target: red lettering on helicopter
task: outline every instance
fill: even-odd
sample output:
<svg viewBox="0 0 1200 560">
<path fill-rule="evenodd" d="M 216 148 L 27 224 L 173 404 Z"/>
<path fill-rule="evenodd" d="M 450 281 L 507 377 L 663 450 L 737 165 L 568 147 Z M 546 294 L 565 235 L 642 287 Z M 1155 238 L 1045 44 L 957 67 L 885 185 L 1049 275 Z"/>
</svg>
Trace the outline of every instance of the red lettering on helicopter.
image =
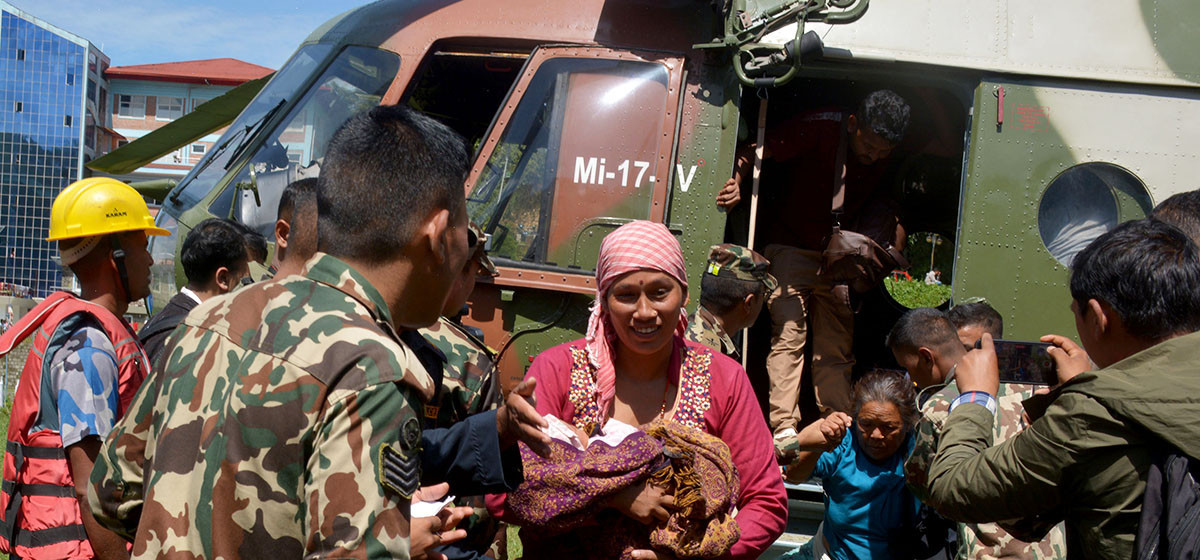
<svg viewBox="0 0 1200 560">
<path fill-rule="evenodd" d="M 1048 115 L 1048 107 L 1042 106 L 1021 105 L 1019 103 L 1016 107 L 1017 119 L 1022 129 L 1033 132 L 1045 132 L 1049 131 Z"/>
</svg>

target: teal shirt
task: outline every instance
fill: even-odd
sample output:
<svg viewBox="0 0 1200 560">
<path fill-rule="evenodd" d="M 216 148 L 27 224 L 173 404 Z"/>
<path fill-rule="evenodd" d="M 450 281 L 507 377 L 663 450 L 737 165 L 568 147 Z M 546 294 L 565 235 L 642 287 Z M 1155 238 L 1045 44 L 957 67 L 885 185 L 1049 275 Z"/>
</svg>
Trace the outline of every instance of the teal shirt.
<svg viewBox="0 0 1200 560">
<path fill-rule="evenodd" d="M 831 556 L 837 560 L 874 559 L 891 558 L 889 550 L 895 532 L 913 519 L 918 503 L 906 487 L 903 463 L 913 446 L 914 440 L 911 432 L 898 451 L 883 464 L 873 463 L 859 445 L 855 427 L 850 430 L 836 449 L 821 455 L 812 475 L 821 479 L 826 496 L 826 510 L 823 532 L 828 544 Z"/>
</svg>

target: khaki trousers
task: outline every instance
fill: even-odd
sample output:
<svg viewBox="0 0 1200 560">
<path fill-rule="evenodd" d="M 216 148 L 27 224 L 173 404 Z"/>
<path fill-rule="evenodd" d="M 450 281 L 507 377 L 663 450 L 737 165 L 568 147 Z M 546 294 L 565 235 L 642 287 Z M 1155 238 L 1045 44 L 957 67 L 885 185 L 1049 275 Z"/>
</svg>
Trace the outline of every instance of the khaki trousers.
<svg viewBox="0 0 1200 560">
<path fill-rule="evenodd" d="M 821 260 L 821 252 L 775 244 L 765 247 L 764 256 L 771 261 L 770 269 L 780 285 L 769 295 L 767 303 L 772 325 L 771 348 L 766 361 L 770 382 L 769 405 L 769 422 L 774 433 L 790 428 L 800 430 L 799 393 L 805 370 L 804 356 L 809 337 L 808 320 L 811 314 L 813 352 L 812 379 L 818 408 L 823 417 L 834 411 L 849 412 L 851 371 L 854 364 L 852 349 L 854 315 L 848 301 L 834 293 L 832 284 L 817 275 Z"/>
</svg>

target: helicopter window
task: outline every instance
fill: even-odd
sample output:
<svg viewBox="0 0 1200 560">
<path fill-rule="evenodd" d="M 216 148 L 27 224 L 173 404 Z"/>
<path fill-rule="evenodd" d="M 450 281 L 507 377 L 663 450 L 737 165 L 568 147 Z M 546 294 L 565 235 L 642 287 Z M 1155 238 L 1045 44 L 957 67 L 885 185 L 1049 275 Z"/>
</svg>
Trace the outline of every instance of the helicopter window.
<svg viewBox="0 0 1200 560">
<path fill-rule="evenodd" d="M 316 44 L 302 47 L 270 81 L 230 126 L 201 162 L 195 166 L 167 202 L 185 210 L 199 202 L 226 173 L 231 158 L 235 151 L 234 147 L 246 140 L 245 136 L 259 125 L 276 107 L 297 95 L 297 90 L 312 74 L 331 49 L 330 45 Z"/>
<path fill-rule="evenodd" d="M 324 72 L 255 154 L 227 189 L 238 189 L 234 199 L 233 217 L 267 237 L 273 235 L 279 200 L 285 187 L 293 181 L 317 175 L 329 141 L 336 130 L 351 116 L 377 106 L 394 78 L 399 65 L 399 58 L 393 53 L 364 47 L 347 47 Z"/>
<path fill-rule="evenodd" d="M 533 77 L 467 200 L 470 216 L 494 237 L 492 255 L 497 259 L 584 270 L 593 270 L 600 239 L 608 228 L 630 220 L 649 218 L 655 181 L 654 170 L 659 157 L 668 92 L 668 72 L 663 65 L 638 61 L 555 58 L 544 62 Z"/>
<path fill-rule="evenodd" d="M 419 80 L 415 80 L 404 102 L 411 107 L 450 126 L 465 138 L 469 146 L 474 152 L 528 57 L 528 53 L 499 51 L 477 52 L 457 50 L 441 50 L 433 53 L 424 64 Z"/>
<path fill-rule="evenodd" d="M 1152 208 L 1151 198 L 1143 183 L 1131 172 L 1114 164 L 1102 162 L 1089 162 L 1074 166 L 1061 173 L 1051 181 L 1040 201 L 1038 215 L 1038 228 L 1043 243 L 1052 256 L 1065 266 L 1070 266 L 1076 254 L 1098 237 L 1122 222 L 1145 217 Z"/>
</svg>

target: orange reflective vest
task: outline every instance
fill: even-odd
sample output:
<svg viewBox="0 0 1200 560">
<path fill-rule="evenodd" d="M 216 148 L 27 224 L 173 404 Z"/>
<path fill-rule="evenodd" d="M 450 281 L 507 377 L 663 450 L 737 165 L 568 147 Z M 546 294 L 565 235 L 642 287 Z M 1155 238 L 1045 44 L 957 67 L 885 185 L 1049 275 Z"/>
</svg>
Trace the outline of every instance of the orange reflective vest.
<svg viewBox="0 0 1200 560">
<path fill-rule="evenodd" d="M 66 453 L 59 432 L 47 429 L 30 432 L 40 415 L 43 365 L 53 334 L 62 321 L 77 313 L 85 313 L 95 318 L 113 344 L 119 369 L 118 382 L 118 417 L 123 416 L 135 393 L 148 373 L 149 361 L 128 324 L 105 308 L 78 298 L 66 292 L 56 292 L 40 303 L 0 338 L 0 356 L 9 353 L 15 345 L 29 336 L 34 335 L 34 346 L 25 363 L 15 394 L 8 430 L 0 503 L 0 551 L 24 558 L 92 558 L 94 553 L 84 528 Z"/>
</svg>

